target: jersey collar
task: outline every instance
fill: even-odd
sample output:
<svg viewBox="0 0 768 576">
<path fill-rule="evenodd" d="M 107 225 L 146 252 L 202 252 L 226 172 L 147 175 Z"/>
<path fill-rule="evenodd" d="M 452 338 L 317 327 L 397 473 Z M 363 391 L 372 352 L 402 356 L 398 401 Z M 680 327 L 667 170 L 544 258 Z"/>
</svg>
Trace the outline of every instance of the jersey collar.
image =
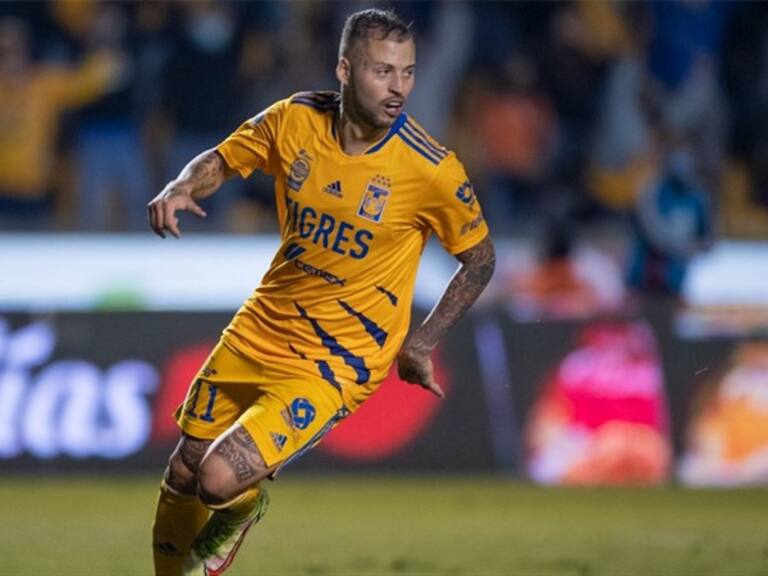
<svg viewBox="0 0 768 576">
<path fill-rule="evenodd" d="M 398 117 L 388 132 L 384 137 L 365 152 L 365 154 L 371 154 L 376 152 L 382 148 L 400 129 L 407 120 L 407 115 L 404 111 Z"/>
</svg>

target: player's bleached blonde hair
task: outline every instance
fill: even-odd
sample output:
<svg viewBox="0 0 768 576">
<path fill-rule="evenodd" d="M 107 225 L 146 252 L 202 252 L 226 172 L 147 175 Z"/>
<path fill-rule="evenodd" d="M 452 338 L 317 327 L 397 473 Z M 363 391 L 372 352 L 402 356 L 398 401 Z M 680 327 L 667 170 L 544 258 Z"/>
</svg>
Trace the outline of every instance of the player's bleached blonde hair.
<svg viewBox="0 0 768 576">
<path fill-rule="evenodd" d="M 385 10 L 373 8 L 355 12 L 347 17 L 342 31 L 339 49 L 339 58 L 348 57 L 357 42 L 368 39 L 372 37 L 381 40 L 391 38 L 398 42 L 403 42 L 414 38 L 414 34 L 410 24 L 401 19 L 393 10 Z"/>
</svg>

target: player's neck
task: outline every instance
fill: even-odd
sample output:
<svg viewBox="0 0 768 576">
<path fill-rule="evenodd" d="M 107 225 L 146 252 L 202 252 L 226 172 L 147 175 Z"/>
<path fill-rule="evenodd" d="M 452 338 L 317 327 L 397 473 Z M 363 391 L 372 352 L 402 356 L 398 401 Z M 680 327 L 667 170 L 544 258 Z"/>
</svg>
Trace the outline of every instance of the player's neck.
<svg viewBox="0 0 768 576">
<path fill-rule="evenodd" d="M 342 149 L 346 154 L 353 155 L 358 155 L 362 154 L 387 134 L 388 129 L 371 127 L 363 123 L 355 121 L 343 112 L 337 116 L 337 132 Z"/>
</svg>

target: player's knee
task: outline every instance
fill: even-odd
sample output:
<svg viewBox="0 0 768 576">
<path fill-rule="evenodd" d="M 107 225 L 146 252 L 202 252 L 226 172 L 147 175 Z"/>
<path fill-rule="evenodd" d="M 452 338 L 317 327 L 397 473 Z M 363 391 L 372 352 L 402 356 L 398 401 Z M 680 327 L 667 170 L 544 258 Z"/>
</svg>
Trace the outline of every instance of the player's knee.
<svg viewBox="0 0 768 576">
<path fill-rule="evenodd" d="M 218 505 L 223 504 L 233 499 L 242 491 L 242 487 L 238 482 L 231 470 L 222 462 L 220 458 L 210 457 L 204 460 L 198 473 L 197 480 L 197 485 L 198 495 L 205 505 Z"/>
<path fill-rule="evenodd" d="M 165 476 L 165 481 L 172 489 L 185 494 L 195 494 L 197 490 L 197 476 L 195 471 L 191 470 L 184 462 L 177 451 L 171 457 L 169 461 Z"/>
</svg>

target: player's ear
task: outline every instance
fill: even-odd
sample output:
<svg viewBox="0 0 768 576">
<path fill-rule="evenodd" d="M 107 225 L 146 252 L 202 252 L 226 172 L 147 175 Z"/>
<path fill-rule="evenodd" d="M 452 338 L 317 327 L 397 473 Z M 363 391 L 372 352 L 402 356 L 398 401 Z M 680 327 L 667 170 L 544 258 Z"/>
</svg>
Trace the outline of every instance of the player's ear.
<svg viewBox="0 0 768 576">
<path fill-rule="evenodd" d="M 337 64 L 336 71 L 336 76 L 339 82 L 344 85 L 348 84 L 351 70 L 351 64 L 349 60 L 345 57 L 340 57 Z"/>
</svg>

